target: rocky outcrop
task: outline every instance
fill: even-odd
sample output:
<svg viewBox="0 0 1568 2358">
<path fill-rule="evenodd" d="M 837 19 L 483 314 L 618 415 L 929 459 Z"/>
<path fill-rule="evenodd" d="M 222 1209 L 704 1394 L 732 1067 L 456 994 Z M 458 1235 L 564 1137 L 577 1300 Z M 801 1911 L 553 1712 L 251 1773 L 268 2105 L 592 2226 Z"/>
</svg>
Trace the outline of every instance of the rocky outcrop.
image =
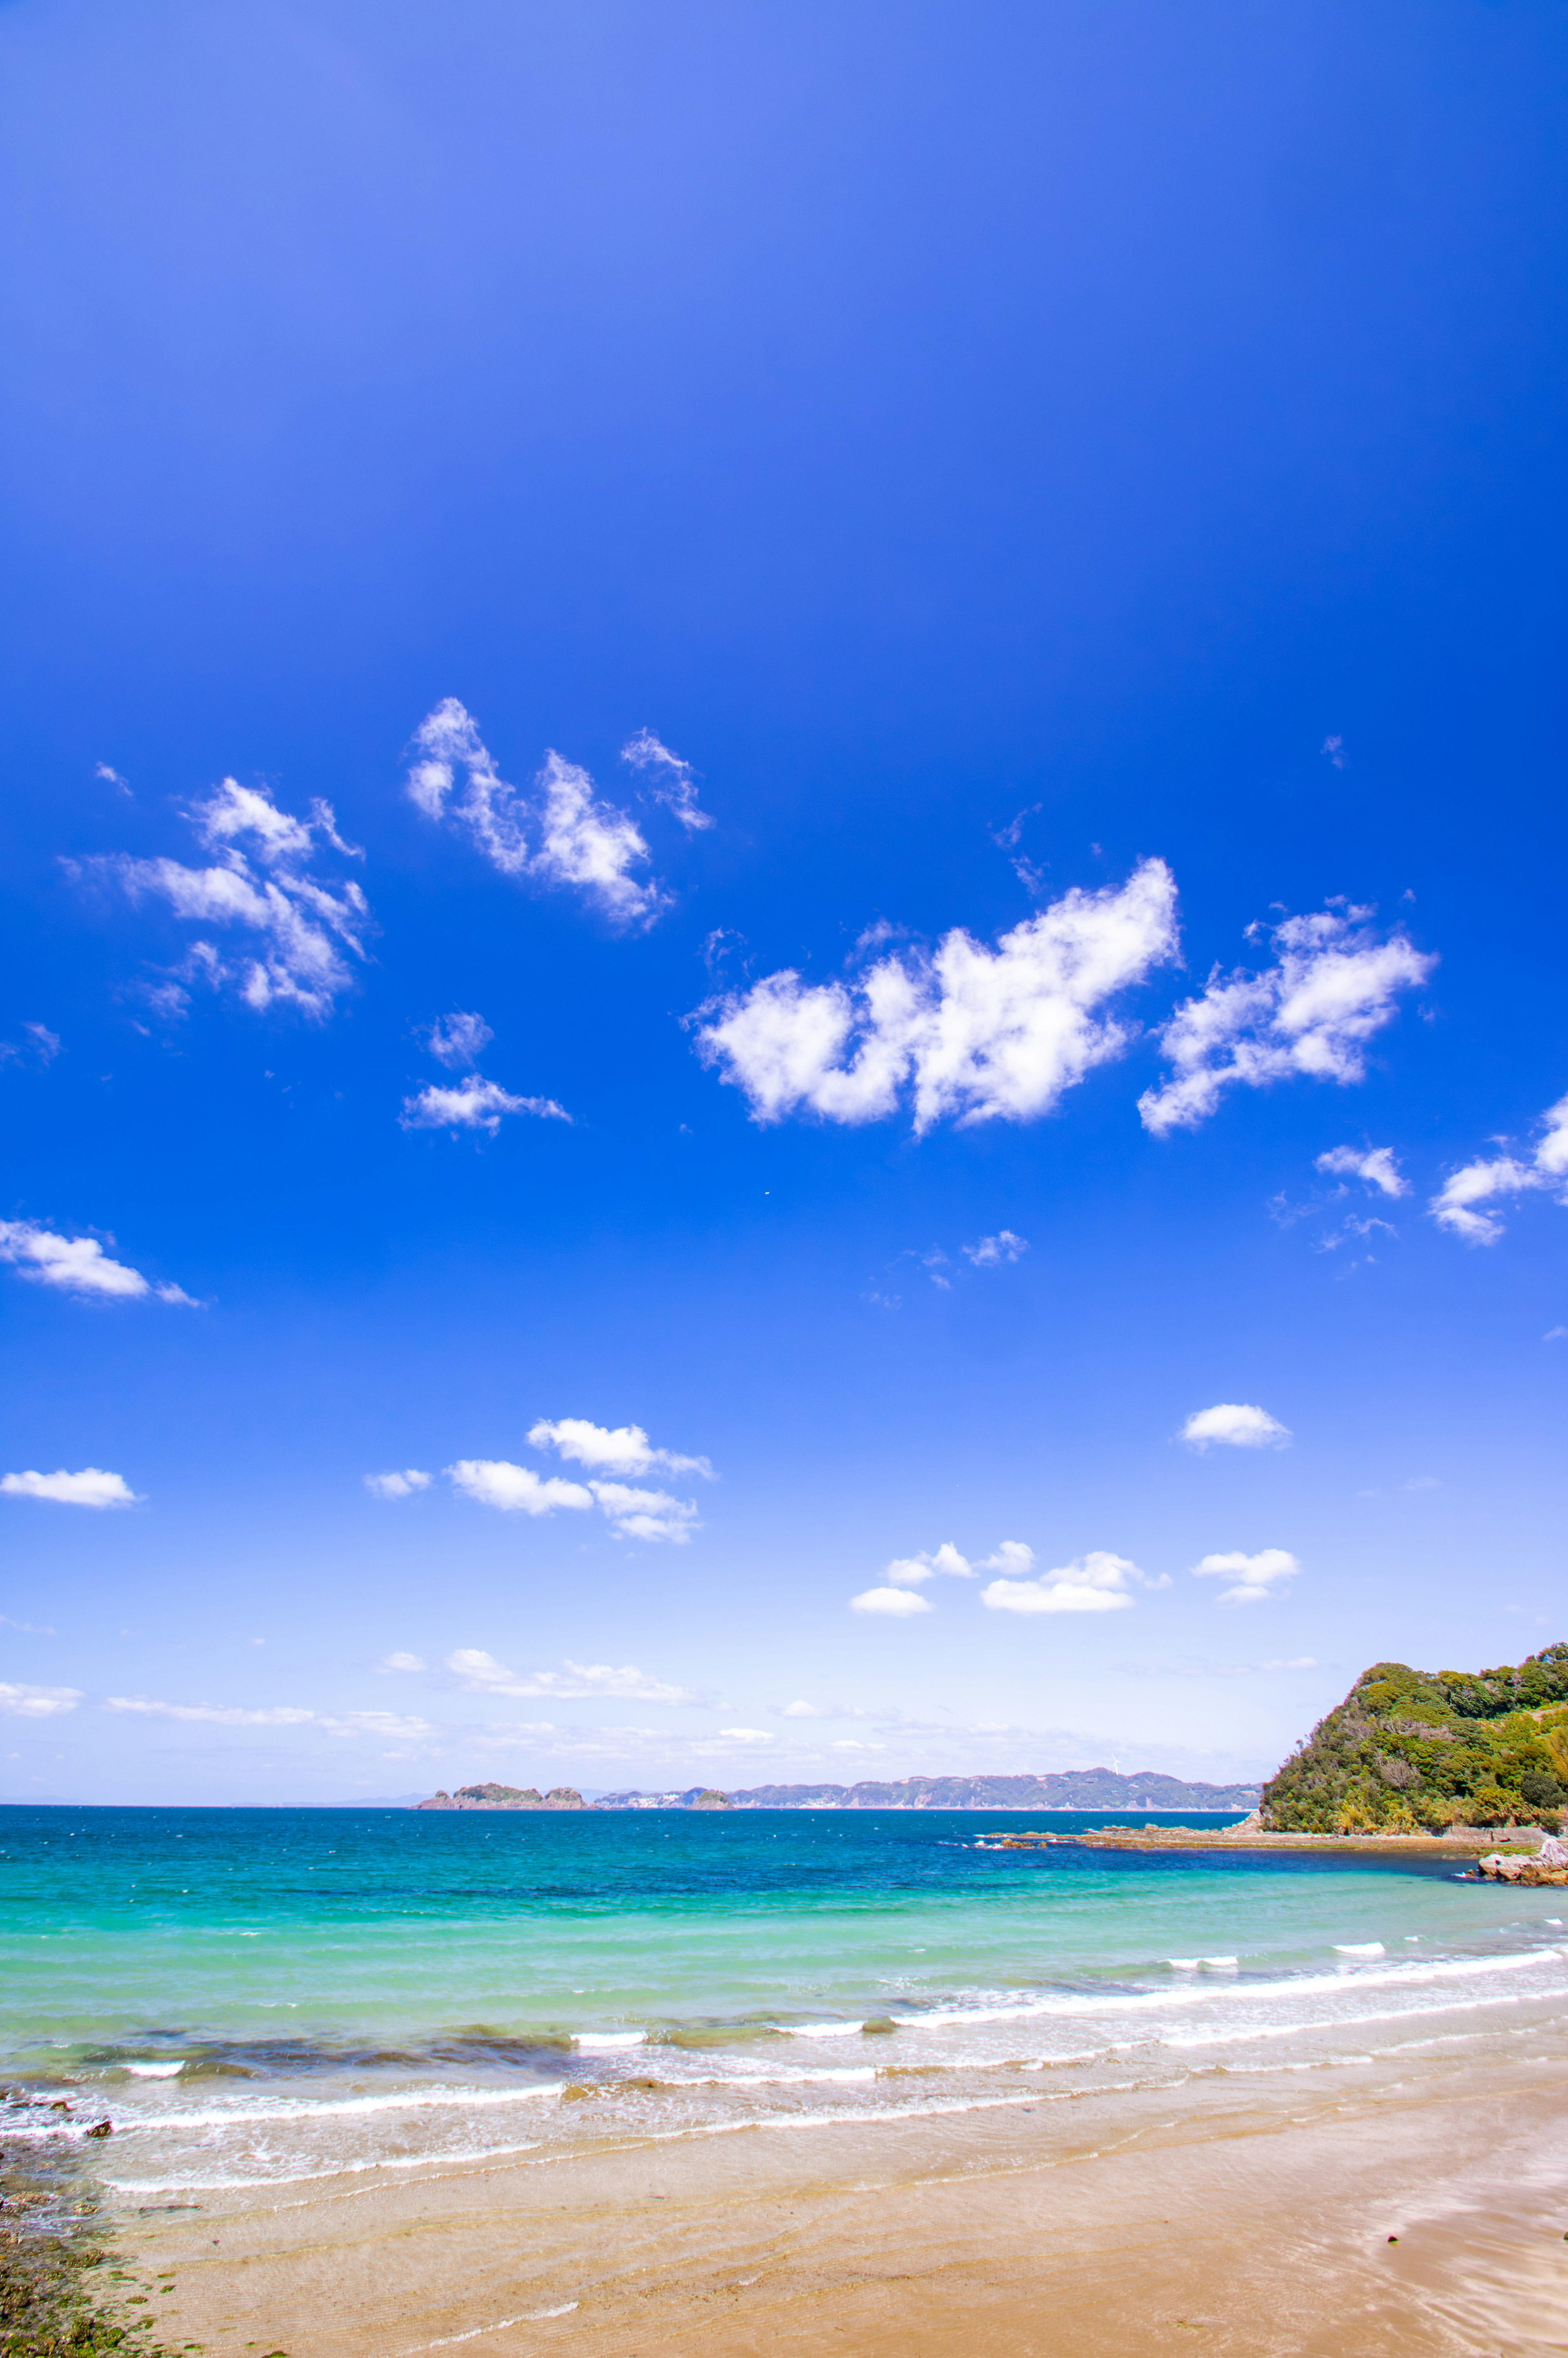
<svg viewBox="0 0 1568 2358">
<path fill-rule="evenodd" d="M 519 1789 L 492 1781 L 457 1789 L 452 1794 L 441 1790 L 434 1796 L 416 1804 L 420 1810 L 582 1810 L 589 1806 L 577 1788 L 558 1787 L 543 1795 L 535 1788 Z"/>
<path fill-rule="evenodd" d="M 1533 1854 L 1513 1853 L 1492 1853 L 1477 1860 L 1478 1872 L 1483 1877 L 1527 1887 L 1568 1887 L 1568 1842 L 1549 1836 Z"/>
</svg>

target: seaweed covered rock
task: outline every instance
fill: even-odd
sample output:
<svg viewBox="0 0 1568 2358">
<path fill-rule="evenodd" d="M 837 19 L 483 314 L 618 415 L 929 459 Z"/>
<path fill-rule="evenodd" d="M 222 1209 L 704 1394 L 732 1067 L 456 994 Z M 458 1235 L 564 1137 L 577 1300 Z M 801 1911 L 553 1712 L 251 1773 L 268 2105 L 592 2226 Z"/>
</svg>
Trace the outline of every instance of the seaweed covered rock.
<svg viewBox="0 0 1568 2358">
<path fill-rule="evenodd" d="M 1263 1789 L 1261 1823 L 1269 1831 L 1353 1833 L 1442 1831 L 1454 1824 L 1487 1826 L 1528 1823 L 1556 1828 L 1568 1798 L 1568 1644 L 1558 1643 L 1518 1665 L 1475 1672 L 1419 1671 L 1400 1663 L 1380 1663 L 1368 1670 Z"/>
</svg>

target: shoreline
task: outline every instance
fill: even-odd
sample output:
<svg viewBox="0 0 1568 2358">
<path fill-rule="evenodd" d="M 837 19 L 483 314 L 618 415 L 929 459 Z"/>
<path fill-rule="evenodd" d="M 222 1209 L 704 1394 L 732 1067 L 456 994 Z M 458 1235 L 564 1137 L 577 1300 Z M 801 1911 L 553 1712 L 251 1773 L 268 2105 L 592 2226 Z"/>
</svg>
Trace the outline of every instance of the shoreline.
<svg viewBox="0 0 1568 2358">
<path fill-rule="evenodd" d="M 1339 2057 L 1296 2079 L 1238 2081 L 1220 2068 L 1130 2099 L 1115 2086 L 1003 2110 L 967 2104 L 922 2119 L 755 2129 L 732 2136 L 608 2137 L 568 2154 L 443 2168 L 206 2198 L 199 2213 L 149 2208 L 122 2215 L 123 2248 L 137 2269 L 175 2277 L 157 2322 L 164 2337 L 199 2341 L 211 2358 L 238 2358 L 246 2344 L 302 2358 L 407 2358 L 456 2344 L 501 2358 L 567 2342 L 590 2358 L 653 2358 L 701 2347 L 718 2358 L 762 2358 L 777 2348 L 851 2350 L 860 2358 L 1110 2358 L 1204 2345 L 1230 2358 L 1433 2358 L 1561 2351 L 1568 2272 L 1568 2062 L 1544 2010 L 1525 2053 L 1368 2057 Z"/>
<path fill-rule="evenodd" d="M 1538 1849 L 1548 1837 L 1539 1827 L 1468 1829 L 1442 1835 L 1372 1834 L 1347 1835 L 1284 1832 L 1246 1832 L 1151 1825 L 1139 1828 L 1110 1826 L 1077 1833 L 1061 1833 L 1049 1830 L 989 1829 L 981 1838 L 1000 1848 L 1031 1849 L 1059 1846 L 1128 1851 L 1164 1850 L 1292 1854 L 1314 1852 L 1338 1857 L 1369 1856 L 1383 1859 L 1400 1856 L 1474 1859 L 1502 1848 Z"/>
</svg>

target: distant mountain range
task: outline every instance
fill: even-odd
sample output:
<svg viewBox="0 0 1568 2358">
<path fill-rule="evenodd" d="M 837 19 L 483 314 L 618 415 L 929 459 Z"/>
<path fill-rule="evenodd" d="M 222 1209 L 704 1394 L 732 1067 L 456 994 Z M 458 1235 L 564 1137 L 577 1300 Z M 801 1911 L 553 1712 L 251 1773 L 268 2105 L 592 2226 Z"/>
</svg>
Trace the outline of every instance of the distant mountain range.
<svg viewBox="0 0 1568 2358">
<path fill-rule="evenodd" d="M 1259 1783 L 1224 1785 L 1187 1781 L 1150 1770 L 1125 1774 L 1101 1768 L 1042 1775 L 922 1777 L 890 1782 L 864 1780 L 851 1786 L 795 1784 L 763 1786 L 732 1793 L 731 1801 L 740 1808 L 1065 1810 L 1149 1809 L 1154 1810 L 1249 1811 L 1258 1804 L 1261 1789 Z"/>
</svg>

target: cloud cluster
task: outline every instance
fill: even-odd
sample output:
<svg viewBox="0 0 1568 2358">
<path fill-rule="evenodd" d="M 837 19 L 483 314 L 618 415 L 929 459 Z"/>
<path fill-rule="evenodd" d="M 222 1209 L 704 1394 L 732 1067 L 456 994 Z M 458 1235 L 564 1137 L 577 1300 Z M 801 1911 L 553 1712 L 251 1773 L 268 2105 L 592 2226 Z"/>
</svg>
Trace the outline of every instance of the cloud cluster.
<svg viewBox="0 0 1568 2358">
<path fill-rule="evenodd" d="M 609 1697 L 673 1705 L 691 1704 L 701 1700 L 694 1692 L 652 1678 L 634 1666 L 582 1665 L 567 1659 L 563 1671 L 516 1672 L 481 1649 L 458 1649 L 446 1658 L 446 1668 L 469 1691 L 492 1696 L 523 1699 L 545 1697 L 555 1699 Z"/>
<path fill-rule="evenodd" d="M 668 748 L 645 727 L 622 747 L 621 759 L 644 776 L 649 797 L 667 809 L 689 833 L 714 827 L 713 816 L 700 808 L 697 799 L 696 779 L 691 764 Z"/>
<path fill-rule="evenodd" d="M 364 855 L 340 837 L 330 806 L 317 800 L 307 821 L 279 809 L 267 793 L 225 777 L 209 799 L 188 814 L 200 840 L 214 856 L 214 865 L 194 868 L 169 858 L 140 859 L 123 854 L 67 865 L 75 874 L 99 874 L 116 883 L 133 902 L 159 899 L 181 920 L 257 936 L 256 950 L 231 964 L 209 940 L 198 939 L 177 973 L 150 994 L 161 1013 L 171 1020 L 187 1011 L 190 983 L 232 988 L 256 1011 L 288 1003 L 311 1019 L 323 1019 L 352 979 L 348 958 L 363 959 L 372 920 L 364 892 L 353 878 L 325 881 L 315 871 L 322 846 L 352 860 Z"/>
<path fill-rule="evenodd" d="M 1190 1415 L 1183 1425 L 1180 1437 L 1201 1454 L 1213 1444 L 1254 1448 L 1287 1446 L 1292 1437 L 1289 1429 L 1257 1404 L 1219 1403 Z"/>
<path fill-rule="evenodd" d="M 83 1700 L 82 1691 L 63 1687 L 49 1687 L 0 1681 L 0 1712 L 27 1718 L 45 1718 L 70 1713 Z"/>
<path fill-rule="evenodd" d="M 1241 1605 L 1263 1601 L 1300 1573 L 1301 1565 L 1293 1554 L 1280 1549 L 1267 1549 L 1252 1554 L 1238 1551 L 1207 1554 L 1192 1569 L 1195 1577 L 1226 1577 L 1233 1583 L 1216 1600 L 1222 1605 Z"/>
<path fill-rule="evenodd" d="M 1317 1156 L 1314 1166 L 1318 1172 L 1346 1179 L 1357 1178 L 1387 1197 L 1397 1198 L 1410 1193 L 1409 1184 L 1399 1170 L 1397 1158 L 1390 1148 L 1364 1150 L 1343 1145 Z"/>
<path fill-rule="evenodd" d="M 1542 1118 L 1541 1135 L 1528 1161 L 1509 1155 L 1476 1160 L 1453 1174 L 1429 1206 L 1432 1215 L 1441 1226 L 1472 1244 L 1492 1244 L 1504 1233 L 1505 1224 L 1496 1212 L 1476 1210 L 1477 1205 L 1541 1190 L 1557 1192 L 1557 1200 L 1568 1206 L 1568 1096 L 1552 1105 Z"/>
<path fill-rule="evenodd" d="M 649 860 L 648 846 L 633 818 L 598 798 L 589 773 L 550 751 L 535 779 L 534 798 L 528 801 L 503 779 L 472 717 L 456 698 L 446 698 L 428 714 L 414 736 L 418 757 L 407 773 L 407 795 L 427 818 L 461 827 L 496 870 L 510 877 L 579 890 L 615 924 L 646 926 L 667 903 L 657 882 L 638 881 L 631 872 Z"/>
<path fill-rule="evenodd" d="M 1216 967 L 1203 997 L 1184 1001 L 1160 1032 L 1160 1045 L 1173 1068 L 1169 1077 L 1138 1100 L 1141 1120 L 1155 1135 L 1196 1126 L 1214 1111 L 1227 1090 L 1236 1086 L 1262 1087 L 1297 1075 L 1349 1084 L 1364 1078 L 1367 1041 L 1394 1018 L 1400 993 L 1425 982 L 1437 959 L 1416 950 L 1401 931 L 1380 937 L 1369 924 L 1369 908 L 1330 909 L 1316 914 L 1288 918 L 1271 931 L 1277 962 L 1259 974 L 1241 968 L 1226 976 Z"/>
<path fill-rule="evenodd" d="M 802 1112 L 849 1125 L 886 1118 L 909 1092 L 917 1135 L 946 1120 L 966 1126 L 994 1119 L 1026 1120 L 1041 1117 L 1092 1069 L 1121 1054 L 1133 1035 L 1131 1027 L 1101 1011 L 1176 951 L 1175 885 L 1164 861 L 1149 859 L 1120 889 L 1074 890 L 987 947 L 959 928 L 944 936 L 934 954 L 892 953 L 876 960 L 854 985 L 806 985 L 792 968 L 709 1002 L 698 1011 L 697 1053 L 748 1098 L 753 1120 L 765 1125 Z"/>
<path fill-rule="evenodd" d="M 975 1267 L 991 1267 L 1016 1262 L 1029 1249 L 1028 1240 L 1004 1228 L 996 1236 L 981 1238 L 976 1245 L 960 1248 Z"/>
<path fill-rule="evenodd" d="M 431 1084 L 404 1101 L 398 1122 L 406 1130 L 435 1129 L 482 1130 L 494 1137 L 503 1116 L 519 1113 L 571 1123 L 572 1116 L 557 1101 L 548 1098 L 514 1095 L 472 1073 L 455 1087 Z"/>
<path fill-rule="evenodd" d="M 0 1494 L 101 1509 L 141 1503 L 119 1473 L 89 1466 L 73 1473 L 61 1468 L 49 1475 L 34 1470 L 6 1473 L 0 1479 Z"/>
<path fill-rule="evenodd" d="M 619 1535 L 642 1541 L 683 1543 L 701 1526 L 696 1504 L 665 1492 L 599 1477 L 580 1483 L 559 1476 L 546 1476 L 506 1460 L 460 1460 L 445 1469 L 455 1487 L 482 1506 L 537 1517 L 563 1509 L 582 1511 L 599 1508 Z M 583 1419 L 540 1420 L 527 1435 L 532 1447 L 551 1447 L 576 1463 L 635 1473 L 660 1464 L 674 1471 L 694 1471 L 713 1479 L 709 1461 L 654 1448 L 641 1427 L 600 1428 Z"/>
<path fill-rule="evenodd" d="M 1011 1559 L 1011 1575 L 996 1578 L 981 1593 L 981 1601 L 989 1609 L 1022 1614 L 1098 1613 L 1130 1608 L 1134 1600 L 1130 1591 L 1134 1585 L 1156 1590 L 1170 1586 L 1169 1575 L 1151 1576 L 1128 1559 L 1105 1551 L 1090 1551 L 1069 1564 L 1030 1577 L 1034 1562 L 1033 1552 L 1021 1542 L 1004 1542 L 998 1554 Z"/>
<path fill-rule="evenodd" d="M 67 1237 L 28 1221 L 0 1221 L 0 1260 L 16 1267 L 23 1277 L 84 1299 L 154 1299 L 187 1306 L 199 1306 L 184 1291 L 175 1284 L 155 1282 L 132 1267 L 108 1258 L 97 1238 L 84 1236 Z"/>
</svg>

